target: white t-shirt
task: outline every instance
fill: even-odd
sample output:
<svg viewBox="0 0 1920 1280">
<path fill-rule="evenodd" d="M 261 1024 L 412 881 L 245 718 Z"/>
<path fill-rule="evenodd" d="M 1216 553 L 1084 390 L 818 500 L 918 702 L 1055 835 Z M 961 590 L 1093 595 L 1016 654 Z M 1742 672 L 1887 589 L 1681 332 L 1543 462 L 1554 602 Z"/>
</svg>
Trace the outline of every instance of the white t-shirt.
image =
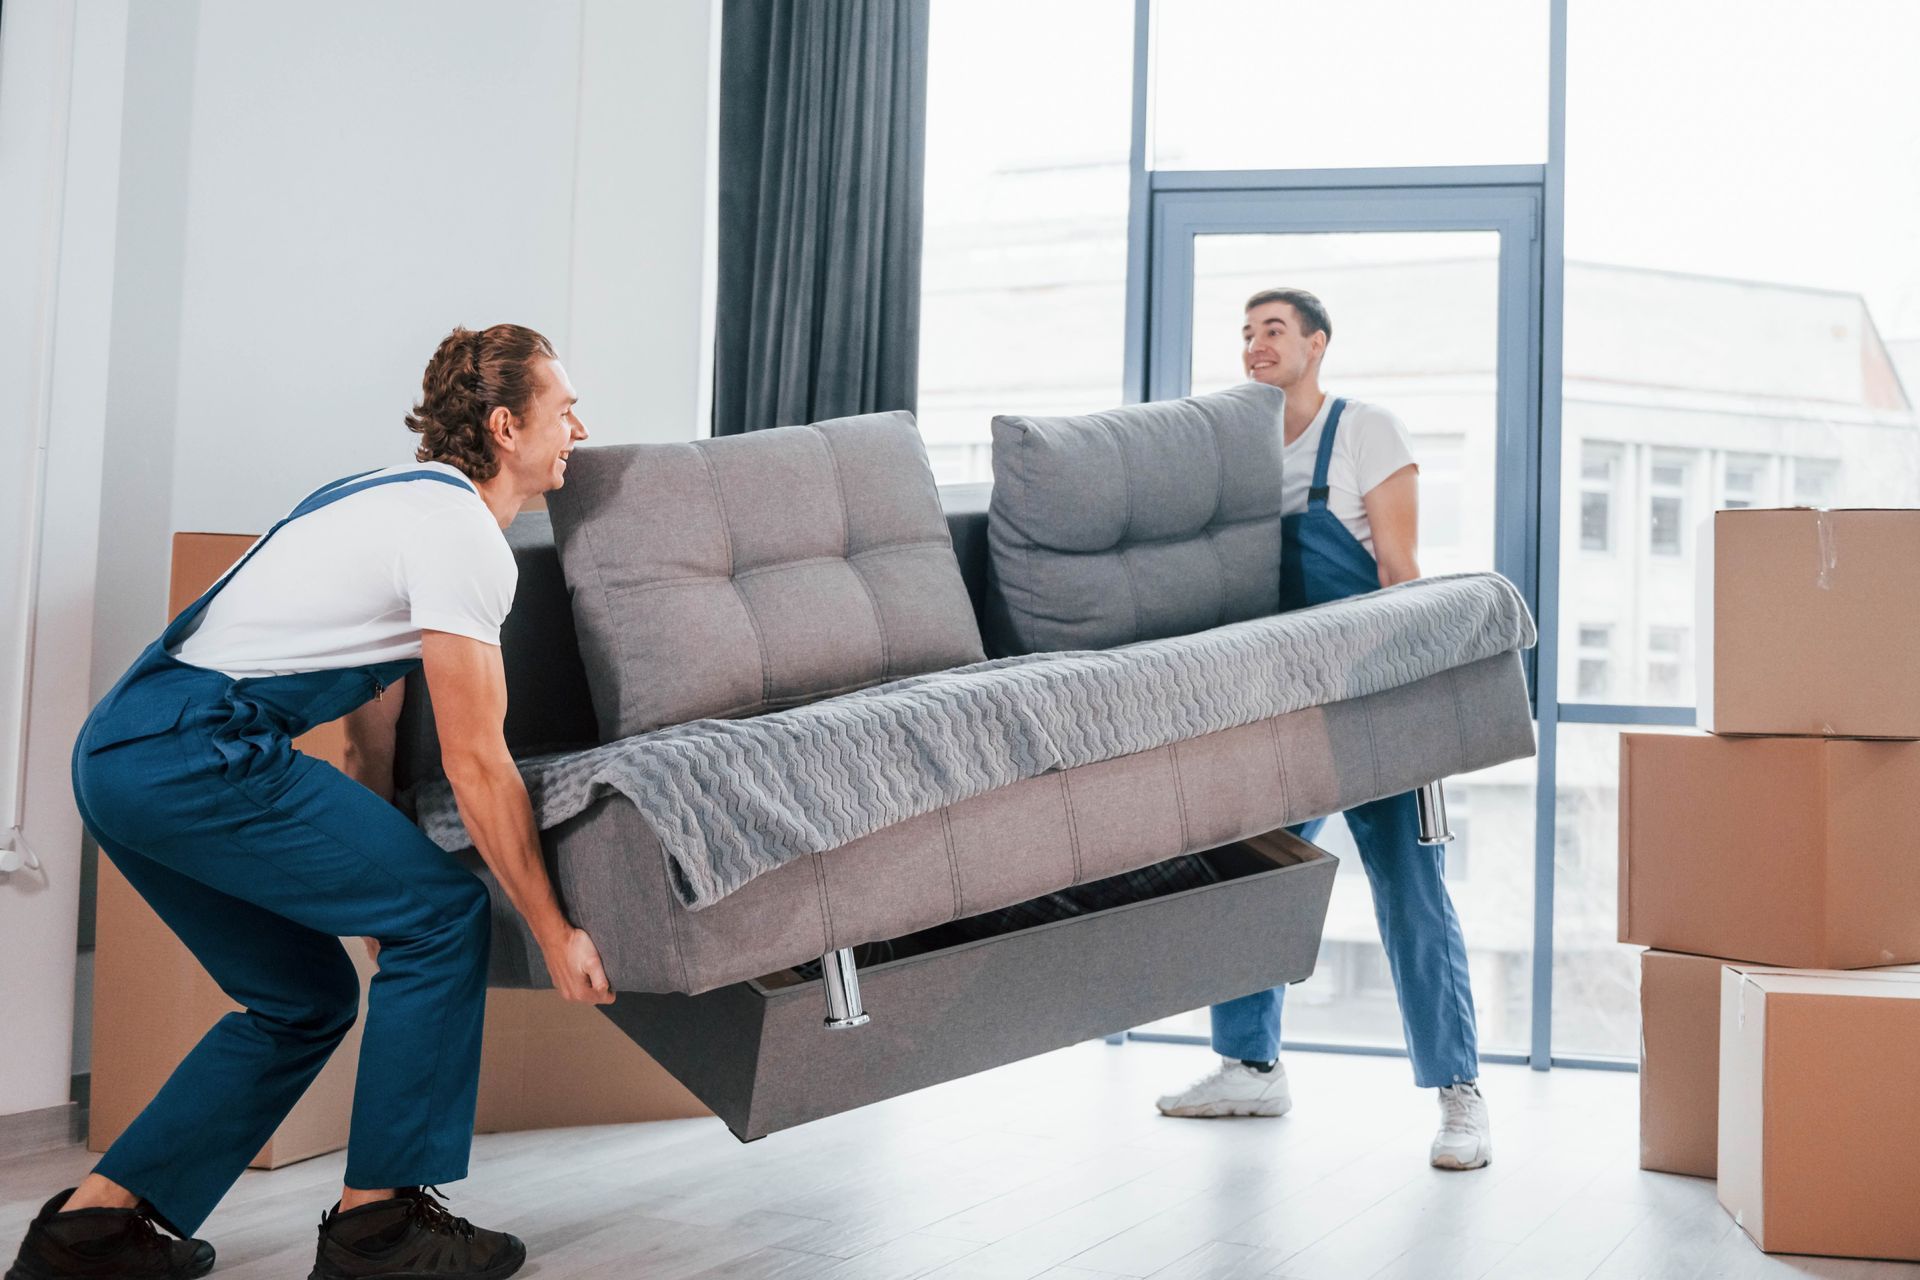
<svg viewBox="0 0 1920 1280">
<path fill-rule="evenodd" d="M 1366 549 L 1374 555 L 1373 539 L 1362 499 L 1364 495 L 1403 467 L 1416 464 L 1406 426 L 1392 412 L 1369 402 L 1349 399 L 1342 413 L 1329 462 L 1327 507 Z M 1324 428 L 1336 396 L 1327 395 L 1309 428 L 1295 441 L 1282 447 L 1282 515 L 1299 514 L 1307 509 L 1313 473 Z"/>
<path fill-rule="evenodd" d="M 451 632 L 496 645 L 517 586 L 517 565 L 500 526 L 467 478 L 451 465 L 431 461 L 386 468 L 375 475 L 425 469 L 442 471 L 461 480 L 458 486 L 428 479 L 389 483 L 349 495 L 284 525 L 226 582 L 174 653 L 180 660 L 238 678 L 289 674 L 419 658 L 423 628 Z"/>
</svg>

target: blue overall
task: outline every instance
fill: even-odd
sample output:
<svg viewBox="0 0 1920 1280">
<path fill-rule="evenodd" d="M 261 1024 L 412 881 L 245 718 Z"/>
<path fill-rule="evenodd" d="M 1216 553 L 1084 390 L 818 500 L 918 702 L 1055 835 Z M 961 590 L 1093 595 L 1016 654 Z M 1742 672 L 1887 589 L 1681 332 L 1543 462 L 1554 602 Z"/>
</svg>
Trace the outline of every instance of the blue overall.
<svg viewBox="0 0 1920 1280">
<path fill-rule="evenodd" d="M 364 1028 L 345 1181 L 362 1189 L 449 1182 L 465 1176 L 474 1118 L 490 930 L 487 892 L 477 877 L 433 843 L 396 808 L 331 765 L 293 749 L 292 738 L 360 706 L 421 665 L 419 659 L 239 680 L 171 655 L 216 594 L 285 524 L 369 487 L 403 481 L 465 483 L 441 471 L 338 480 L 308 497 L 150 644 L 90 714 L 75 744 L 72 779 L 79 812 L 101 849 L 242 1010 L 219 1019 L 98 1163 L 95 1171 L 150 1202 L 169 1227 L 191 1236 L 275 1130 L 355 1021 L 359 978 L 338 938 L 369 935 L 382 943 Z"/>
<path fill-rule="evenodd" d="M 1382 942 L 1388 957 L 1417 1086 L 1436 1087 L 1478 1078 L 1477 1035 L 1464 940 L 1444 879 L 1444 849 L 1419 845 L 1416 798 L 1410 792 L 1361 805 L 1344 814 L 1368 877 Z M 1307 510 L 1283 518 L 1282 610 L 1318 605 L 1380 589 L 1377 561 L 1327 506 L 1329 464 L 1345 400 L 1333 401 L 1318 448 Z M 1212 1007 L 1212 1046 L 1222 1057 L 1265 1062 L 1279 1055 L 1284 986 Z M 1326 819 L 1319 818 L 1291 829 L 1311 840 Z"/>
</svg>

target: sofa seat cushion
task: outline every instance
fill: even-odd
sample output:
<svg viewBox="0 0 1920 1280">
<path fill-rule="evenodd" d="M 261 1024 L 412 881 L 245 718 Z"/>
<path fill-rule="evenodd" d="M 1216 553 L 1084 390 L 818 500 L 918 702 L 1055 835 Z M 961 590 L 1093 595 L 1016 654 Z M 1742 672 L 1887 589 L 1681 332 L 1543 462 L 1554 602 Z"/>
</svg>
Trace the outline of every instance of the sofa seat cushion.
<svg viewBox="0 0 1920 1280">
<path fill-rule="evenodd" d="M 992 423 L 994 487 L 988 520 L 994 582 L 987 615 L 988 645 L 995 654 L 1104 647 L 1193 632 L 1278 611 L 1281 546 L 1280 499 L 1283 391 L 1251 382 L 1218 393 L 1069 417 L 998 416 Z"/>
<path fill-rule="evenodd" d="M 567 485 L 549 495 L 548 504 L 601 738 L 610 741 L 699 718 L 752 716 L 904 676 L 981 660 L 981 640 L 920 437 L 910 414 L 888 413 L 691 442 L 588 448 L 572 454 Z"/>
</svg>

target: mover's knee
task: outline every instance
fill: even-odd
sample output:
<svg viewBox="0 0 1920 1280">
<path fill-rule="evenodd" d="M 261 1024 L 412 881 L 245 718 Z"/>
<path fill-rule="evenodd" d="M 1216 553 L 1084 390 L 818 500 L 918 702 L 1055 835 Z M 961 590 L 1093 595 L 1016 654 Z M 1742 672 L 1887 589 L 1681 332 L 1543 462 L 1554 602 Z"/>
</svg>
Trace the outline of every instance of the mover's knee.
<svg viewBox="0 0 1920 1280">
<path fill-rule="evenodd" d="M 360 1005 L 360 983 L 357 970 L 342 950 L 336 963 L 325 966 L 315 988 L 311 1024 L 321 1033 L 337 1040 L 346 1034 L 358 1017 Z"/>
<path fill-rule="evenodd" d="M 274 1036 L 337 1045 L 358 1018 L 360 989 L 357 971 L 337 945 L 335 959 L 316 963 L 302 976 L 300 988 L 282 998 L 249 1000 L 247 1015 Z"/>
<path fill-rule="evenodd" d="M 491 899 L 485 884 L 477 877 L 470 877 L 454 894 L 449 906 L 450 914 L 446 925 L 441 932 L 441 944 L 449 950 L 465 955 L 477 955 L 484 958 L 490 942 L 492 923 Z"/>
</svg>

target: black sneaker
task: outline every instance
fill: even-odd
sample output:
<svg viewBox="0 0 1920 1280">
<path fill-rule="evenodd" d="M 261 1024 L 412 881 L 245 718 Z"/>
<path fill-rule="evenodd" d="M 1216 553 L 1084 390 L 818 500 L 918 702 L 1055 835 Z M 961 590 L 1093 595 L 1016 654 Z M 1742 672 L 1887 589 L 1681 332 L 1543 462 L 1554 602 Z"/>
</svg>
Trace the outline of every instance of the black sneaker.
<svg viewBox="0 0 1920 1280">
<path fill-rule="evenodd" d="M 70 1187 L 51 1198 L 31 1223 L 14 1263 L 5 1274 L 5 1280 L 189 1280 L 209 1274 L 215 1262 L 215 1250 L 205 1240 L 173 1238 L 159 1230 L 157 1216 L 145 1200 L 135 1209 L 91 1208 L 60 1212 L 75 1189 Z"/>
<path fill-rule="evenodd" d="M 525 1245 L 515 1236 L 478 1227 L 446 1210 L 433 1197 L 444 1199 L 435 1188 L 400 1188 L 397 1197 L 342 1212 L 337 1207 L 324 1214 L 320 1222 L 316 1261 L 308 1280 L 440 1280 L 457 1277 L 467 1280 L 504 1280 L 524 1265 Z"/>
</svg>

